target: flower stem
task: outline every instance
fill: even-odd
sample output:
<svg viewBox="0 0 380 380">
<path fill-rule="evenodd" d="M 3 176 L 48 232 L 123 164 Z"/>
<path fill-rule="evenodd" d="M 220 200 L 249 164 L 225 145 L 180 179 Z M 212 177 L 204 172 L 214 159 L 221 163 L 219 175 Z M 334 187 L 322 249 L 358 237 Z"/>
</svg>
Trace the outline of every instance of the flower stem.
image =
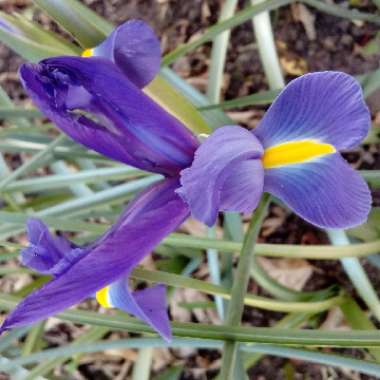
<svg viewBox="0 0 380 380">
<path fill-rule="evenodd" d="M 244 239 L 238 266 L 231 294 L 231 300 L 228 308 L 228 312 L 226 318 L 226 326 L 236 326 L 240 324 L 244 306 L 244 299 L 249 279 L 252 258 L 253 256 L 254 248 L 260 229 L 262 221 L 266 214 L 267 207 L 269 202 L 269 195 L 265 193 L 257 209 L 253 215 L 247 232 Z M 233 376 L 237 350 L 238 346 L 237 342 L 227 340 L 224 345 L 221 374 L 221 380 L 233 380 Z"/>
</svg>

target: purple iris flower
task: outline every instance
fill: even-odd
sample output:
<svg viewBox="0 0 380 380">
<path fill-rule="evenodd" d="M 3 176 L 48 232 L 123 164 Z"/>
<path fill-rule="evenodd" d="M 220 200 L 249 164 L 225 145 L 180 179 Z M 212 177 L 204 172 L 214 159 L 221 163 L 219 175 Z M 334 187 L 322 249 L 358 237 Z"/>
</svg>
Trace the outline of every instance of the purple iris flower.
<svg viewBox="0 0 380 380">
<path fill-rule="evenodd" d="M 164 286 L 160 285 L 133 292 L 128 287 L 128 276 L 135 266 L 167 235 L 177 228 L 190 214 L 210 226 L 215 223 L 219 211 L 237 211 L 248 213 L 255 209 L 263 191 L 271 192 L 303 218 L 320 227 L 345 228 L 362 223 L 366 220 L 371 204 L 370 192 L 365 182 L 342 158 L 338 151 L 355 147 L 366 135 L 370 125 L 370 117 L 359 85 L 351 76 L 342 73 L 324 72 L 305 75 L 291 82 L 280 94 L 255 130 L 250 131 L 238 126 L 225 126 L 215 131 L 202 143 L 182 124 L 140 90 L 153 79 L 160 68 L 160 44 L 150 27 L 140 21 L 130 21 L 120 26 L 98 47 L 86 50 L 82 57 L 57 57 L 44 60 L 37 65 L 27 64 L 22 66 L 20 73 L 24 87 L 40 110 L 73 140 L 110 158 L 164 176 L 161 181 L 145 190 L 130 203 L 114 225 L 93 243 L 80 247 L 59 236 L 53 236 L 42 222 L 30 218 L 27 227 L 30 244 L 21 253 L 23 263 L 39 272 L 52 275 L 52 280 L 26 297 L 5 320 L 0 331 L 32 323 L 55 314 L 95 294 L 101 306 L 120 308 L 146 322 L 166 340 L 171 338 Z"/>
</svg>

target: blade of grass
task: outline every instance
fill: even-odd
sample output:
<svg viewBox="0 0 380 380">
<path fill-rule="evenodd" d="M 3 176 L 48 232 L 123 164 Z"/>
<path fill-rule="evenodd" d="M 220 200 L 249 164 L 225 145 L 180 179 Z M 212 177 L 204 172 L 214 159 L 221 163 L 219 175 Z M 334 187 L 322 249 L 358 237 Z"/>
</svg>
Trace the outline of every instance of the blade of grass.
<svg viewBox="0 0 380 380">
<path fill-rule="evenodd" d="M 230 30 L 226 30 L 226 31 L 217 35 L 213 40 L 211 55 L 211 60 L 209 70 L 209 75 L 207 92 L 207 96 L 212 103 L 219 103 L 221 96 L 221 91 L 223 79 L 223 75 L 229 39 L 230 37 Z M 222 22 L 227 19 L 231 18 L 235 12 L 238 0 L 226 0 L 222 7 L 218 23 Z"/>
<path fill-rule="evenodd" d="M 359 331 L 330 331 L 287 329 L 261 327 L 229 326 L 213 325 L 197 323 L 186 323 L 172 322 L 172 329 L 175 337 L 198 338 L 224 341 L 231 340 L 242 342 L 279 344 L 321 347 L 380 347 L 380 331 L 367 330 Z M 73 322 L 107 327 L 111 329 L 131 331 L 134 333 L 155 333 L 152 329 L 142 322 L 126 315 L 120 316 L 105 315 L 94 312 L 79 310 L 66 310 L 56 315 L 59 319 L 69 320 Z M 21 298 L 2 293 L 0 295 L 0 308 L 3 310 L 9 310 L 15 307 Z"/>
<path fill-rule="evenodd" d="M 376 326 L 372 323 L 370 319 L 359 306 L 353 298 L 347 297 L 345 301 L 340 305 L 340 309 L 341 309 L 346 319 L 351 327 L 356 330 L 376 330 Z M 375 348 L 370 348 L 369 351 L 373 358 L 378 362 L 380 362 L 380 350 Z"/>
<path fill-rule="evenodd" d="M 282 347 L 271 345 L 242 345 L 241 348 L 244 352 L 261 352 L 270 355 L 307 361 L 308 362 L 331 366 L 350 369 L 358 372 L 377 377 L 380 372 L 380 365 L 370 361 L 355 359 L 337 354 L 323 353 L 318 351 L 287 347 Z"/>
<path fill-rule="evenodd" d="M 55 148 L 57 146 L 66 138 L 64 135 L 61 135 L 46 147 L 46 149 L 38 153 L 32 158 L 19 167 L 5 178 L 0 181 L 0 191 L 21 175 L 23 175 L 43 165 L 46 161 L 50 159 L 51 153 Z"/>
<path fill-rule="evenodd" d="M 219 34 L 240 24 L 265 11 L 270 11 L 293 2 L 289 0 L 268 0 L 263 3 L 253 6 L 247 7 L 243 10 L 237 13 L 232 17 L 224 21 L 214 25 L 209 28 L 197 38 L 186 44 L 181 45 L 163 58 L 163 65 L 168 65 L 174 62 L 175 60 L 205 43 L 210 41 Z M 302 2 L 325 13 L 331 14 L 336 16 L 353 20 L 359 20 L 371 22 L 377 25 L 380 25 L 380 16 L 373 14 L 361 12 L 354 10 L 348 10 L 340 6 L 330 4 L 317 0 L 302 0 Z"/>
<path fill-rule="evenodd" d="M 45 322 L 43 321 L 35 325 L 28 334 L 22 346 L 22 351 L 21 355 L 23 356 L 27 356 L 34 352 L 38 347 L 38 343 L 41 339 L 44 330 Z"/>
<path fill-rule="evenodd" d="M 196 107 L 208 106 L 210 102 L 206 96 L 202 94 L 184 80 L 177 74 L 173 71 L 166 67 L 161 69 L 161 74 L 164 79 L 174 87 L 181 93 Z M 203 110 L 202 114 L 205 119 L 210 127 L 206 133 L 210 133 L 214 129 L 220 126 L 227 125 L 234 122 L 223 112 L 217 109 L 216 110 L 204 111 Z"/>
<path fill-rule="evenodd" d="M 142 348 L 139 352 L 138 357 L 133 367 L 132 378 L 131 380 L 149 380 L 150 378 L 150 370 L 152 362 L 153 356 L 153 348 L 149 347 L 145 347 L 147 348 Z"/>
<path fill-rule="evenodd" d="M 77 184 L 82 182 L 87 183 L 96 183 L 101 181 L 116 180 L 124 180 L 130 178 L 148 175 L 140 170 L 125 166 L 118 166 L 120 167 L 104 168 L 99 168 L 91 170 L 82 170 L 74 173 L 51 175 L 42 177 L 32 178 L 16 181 L 6 186 L 3 190 L 5 192 L 10 192 L 19 191 L 28 192 L 48 190 L 60 188 L 69 186 L 69 184 L 73 183 Z"/>
<path fill-rule="evenodd" d="M 288 4 L 292 1 L 290 0 L 267 0 L 265 3 L 253 6 L 247 7 L 233 16 L 208 28 L 204 33 L 197 38 L 186 44 L 181 45 L 177 48 L 163 57 L 162 64 L 166 66 L 174 62 L 175 60 L 205 43 L 210 41 L 221 33 L 239 25 L 244 22 L 247 21 L 252 17 L 262 12 L 272 10 Z"/>
<path fill-rule="evenodd" d="M 73 0 L 58 1 L 44 0 L 33 0 L 36 5 L 46 12 L 58 23 L 65 29 L 80 43 L 83 48 L 89 48 L 93 47 L 99 43 L 112 31 L 113 27 L 111 24 L 84 5 L 77 1 Z"/>
<path fill-rule="evenodd" d="M 261 256 L 276 257 L 302 258 L 320 260 L 332 260 L 347 257 L 365 257 L 380 252 L 380 240 L 369 242 L 338 246 L 322 245 L 301 245 L 279 244 L 264 244 L 260 243 L 256 244 L 256 248 L 255 255 Z M 179 248 L 208 249 L 208 248 L 215 249 L 224 254 L 229 254 L 232 252 L 239 252 L 242 247 L 242 243 L 228 240 L 212 239 L 192 236 L 180 233 L 173 233 L 162 240 L 162 244 Z M 59 217 L 40 215 L 39 217 L 52 227 L 60 230 L 71 231 L 86 231 L 99 234 L 104 232 L 108 226 L 71 219 Z M 23 226 L 29 215 L 26 214 L 0 211 L 0 221 L 11 225 L 16 234 L 23 230 L 23 228 L 15 228 L 15 225 Z M 9 242 L 0 241 L 0 246 L 9 246 Z"/>
<path fill-rule="evenodd" d="M 232 292 L 222 286 L 176 274 L 161 271 L 145 270 L 141 268 L 137 268 L 132 272 L 131 277 L 140 280 L 156 283 L 162 283 L 168 286 L 178 287 L 197 290 L 212 295 L 218 295 L 226 299 L 231 300 Z M 341 303 L 344 299 L 342 295 L 338 296 L 332 296 L 328 293 L 326 293 L 323 301 L 294 302 L 280 301 L 260 296 L 256 296 L 248 294 L 243 297 L 242 302 L 246 305 L 273 311 L 292 312 L 319 312 L 327 310 L 333 306 Z"/>
<path fill-rule="evenodd" d="M 257 46 L 261 61 L 269 87 L 272 90 L 280 89 L 284 87 L 285 83 L 277 53 L 270 18 L 269 12 L 262 12 L 252 18 L 253 28 L 254 28 Z M 265 0 L 251 0 L 251 5 L 254 6 L 265 2 Z"/>
<path fill-rule="evenodd" d="M 213 104 L 196 107 L 200 112 L 217 109 L 222 109 L 226 110 L 234 108 L 256 105 L 266 105 L 271 104 L 280 91 L 277 90 L 271 90 L 267 91 L 262 91 L 254 94 L 241 97 L 231 100 L 221 102 L 217 104 Z"/>
<path fill-rule="evenodd" d="M 158 181 L 162 177 L 160 176 L 153 175 L 136 181 L 131 181 L 91 195 L 86 197 L 76 198 L 56 205 L 35 213 L 34 216 L 39 217 L 58 215 L 62 216 L 85 211 L 87 210 L 91 210 L 95 207 L 102 207 L 117 201 L 123 201 L 128 195 L 144 188 Z M 14 226 L 4 226 L 4 228 L 0 228 L 0 235 L 1 239 L 5 239 L 18 233 L 23 231 L 24 227 L 15 229 Z"/>
<path fill-rule="evenodd" d="M 211 282 L 217 285 L 221 285 L 221 277 L 219 264 L 219 260 L 218 251 L 212 249 L 208 249 L 206 253 L 207 255 L 207 261 L 209 269 L 210 275 Z M 223 320 L 224 318 L 224 308 L 223 299 L 219 296 L 215 296 L 215 305 L 220 319 Z M 210 238 L 216 238 L 216 232 L 215 228 L 207 228 L 207 236 Z"/>
<path fill-rule="evenodd" d="M 341 263 L 346 273 L 356 289 L 376 318 L 380 321 L 380 301 L 373 287 L 357 257 L 347 257 L 341 259 Z M 343 230 L 327 230 L 328 237 L 334 245 L 349 245 L 350 243 L 347 236 Z"/>
<path fill-rule="evenodd" d="M 14 380 L 25 380 L 25 377 L 28 376 L 29 372 L 28 370 L 22 367 L 17 365 L 13 365 L 12 361 L 10 359 L 3 357 L 0 356 L 0 366 L 1 370 L 0 371 L 3 371 L 7 373 L 12 376 L 11 379 Z M 44 377 L 38 376 L 39 377 L 35 377 L 35 380 L 48 380 Z"/>
<path fill-rule="evenodd" d="M 10 108 L 1 106 L 0 109 L 0 119 L 4 119 L 23 118 L 28 118 L 32 119 L 35 118 L 40 117 L 42 116 L 40 112 L 38 110 L 34 109 L 28 109 L 20 107 L 12 107 Z"/>
</svg>

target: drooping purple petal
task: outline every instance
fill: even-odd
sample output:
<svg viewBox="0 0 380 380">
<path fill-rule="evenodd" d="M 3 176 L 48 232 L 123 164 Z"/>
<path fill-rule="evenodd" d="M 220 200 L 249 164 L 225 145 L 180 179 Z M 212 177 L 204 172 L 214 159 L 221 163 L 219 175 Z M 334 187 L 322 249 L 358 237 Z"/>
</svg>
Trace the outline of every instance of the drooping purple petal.
<svg viewBox="0 0 380 380">
<path fill-rule="evenodd" d="M 220 211 L 239 211 L 245 213 L 252 212 L 257 206 L 263 192 L 264 178 L 264 171 L 261 160 L 254 159 L 252 160 L 242 161 L 235 164 L 229 169 L 230 173 L 226 179 L 222 188 L 220 203 Z"/>
<path fill-rule="evenodd" d="M 160 68 L 161 56 L 160 43 L 154 32 L 146 22 L 139 20 L 132 20 L 124 23 L 119 26 L 99 45 L 92 50 L 93 56 L 100 56 L 110 59 L 121 69 L 131 82 L 141 88 L 148 84 L 157 74 Z"/>
<path fill-rule="evenodd" d="M 171 339 L 171 333 L 170 324 L 167 311 L 166 291 L 166 287 L 160 284 L 155 286 L 132 292 L 129 291 L 127 279 L 126 278 L 117 281 L 110 286 L 109 292 L 110 302 L 114 308 L 116 307 L 144 321 L 159 333 L 162 337 L 168 341 Z"/>
<path fill-rule="evenodd" d="M 30 218 L 27 223 L 27 231 L 29 239 L 29 246 L 21 250 L 21 260 L 23 264 L 43 274 L 49 274 L 57 276 L 64 272 L 69 267 L 79 260 L 83 254 L 84 250 L 74 245 L 62 236 L 55 236 L 51 235 L 46 225 L 41 221 L 34 218 Z"/>
<path fill-rule="evenodd" d="M 189 214 L 188 208 L 174 191 L 178 186 L 177 179 L 167 179 L 152 186 L 131 202 L 120 218 L 111 229 L 93 243 L 85 247 L 85 254 L 75 263 L 61 274 L 39 289 L 27 296 L 8 316 L 1 327 L 0 332 L 14 327 L 26 325 L 51 316 L 93 295 L 95 292 L 129 273 L 135 265 L 157 245 L 164 237 L 175 229 Z"/>
<path fill-rule="evenodd" d="M 331 144 L 338 150 L 354 147 L 367 135 L 370 125 L 370 117 L 360 85 L 352 76 L 339 72 L 326 72 L 309 73 L 290 82 L 275 100 L 254 132 L 265 148 L 289 141 L 312 139 Z"/>
<path fill-rule="evenodd" d="M 74 140 L 106 156 L 142 169 L 167 175 L 174 175 L 191 163 L 194 151 L 199 145 L 194 135 L 175 118 L 165 111 L 128 80 L 122 72 L 111 62 L 102 58 L 92 58 L 90 65 L 88 59 L 77 57 L 57 57 L 42 61 L 37 65 L 23 65 L 20 72 L 24 86 L 36 104 L 47 117 Z"/>
<path fill-rule="evenodd" d="M 181 188 L 177 191 L 188 204 L 193 216 L 210 226 L 215 223 L 219 209 L 246 212 L 252 210 L 251 207 L 256 205 L 259 195 L 262 191 L 263 173 L 261 161 L 259 160 L 263 152 L 262 146 L 252 133 L 245 129 L 238 126 L 226 126 L 216 130 L 211 136 L 206 139 L 196 151 L 194 160 L 191 166 L 181 172 Z M 257 160 L 256 163 L 242 164 L 243 162 Z M 238 173 L 246 175 L 239 180 Z M 251 168 L 252 169 L 251 178 L 247 177 Z M 248 188 L 253 193 L 247 193 Z"/>
<path fill-rule="evenodd" d="M 326 155 L 316 160 L 301 164 L 285 166 L 271 169 L 265 172 L 264 190 L 274 195 L 280 199 L 299 215 L 306 220 L 313 224 L 323 228 L 348 228 L 365 222 L 371 207 L 371 195 L 366 183 L 359 174 L 349 166 L 339 153 Z"/>
</svg>

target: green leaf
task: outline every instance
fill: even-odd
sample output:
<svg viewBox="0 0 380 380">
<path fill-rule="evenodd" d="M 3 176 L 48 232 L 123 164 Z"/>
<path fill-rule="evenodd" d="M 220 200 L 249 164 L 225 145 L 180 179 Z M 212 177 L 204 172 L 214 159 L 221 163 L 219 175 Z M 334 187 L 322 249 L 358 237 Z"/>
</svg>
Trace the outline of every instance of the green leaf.
<svg viewBox="0 0 380 380">
<path fill-rule="evenodd" d="M 184 367 L 183 365 L 179 366 L 174 366 L 165 370 L 161 373 L 153 378 L 153 380 L 179 380 Z"/>
<path fill-rule="evenodd" d="M 356 330 L 376 330 L 376 326 L 372 323 L 369 317 L 358 305 L 353 298 L 347 297 L 345 301 L 340 306 L 341 309 L 346 319 L 351 327 Z M 380 362 L 380 349 L 370 348 L 369 351 L 376 361 Z"/>
<path fill-rule="evenodd" d="M 226 299 L 231 299 L 230 290 L 218 285 L 208 282 L 166 272 L 147 270 L 140 268 L 135 268 L 130 277 L 140 280 L 156 283 L 162 283 L 169 286 L 191 289 L 197 290 L 212 295 L 220 296 Z M 260 296 L 247 294 L 241 301 L 246 305 L 273 311 L 292 312 L 308 312 L 312 313 L 324 311 L 336 305 L 340 304 L 343 300 L 343 296 L 335 296 L 321 301 L 295 302 L 280 301 Z M 327 292 L 326 297 L 331 296 Z"/>
<path fill-rule="evenodd" d="M 19 107 L 0 107 L 0 119 L 5 119 L 22 118 L 26 118 L 30 119 L 42 116 L 40 112 L 38 110 L 34 109 L 27 109 Z"/>
<path fill-rule="evenodd" d="M 18 13 L 15 13 L 11 15 L 0 11 L 0 17 L 4 19 L 9 23 L 16 29 L 19 29 L 25 37 L 26 36 L 29 40 L 37 41 L 42 44 L 53 47 L 58 47 L 69 54 L 76 54 L 79 52 L 79 48 L 59 35 L 47 29 L 45 29 L 39 24 L 31 21 L 24 16 Z"/>
<path fill-rule="evenodd" d="M 188 128 L 196 134 L 205 133 L 209 133 L 210 129 L 204 119 L 194 106 L 178 91 L 173 88 L 161 75 L 158 75 L 148 86 L 144 88 L 144 91 L 159 104 L 170 113 L 178 119 Z"/>
<path fill-rule="evenodd" d="M 33 0 L 35 4 L 47 13 L 58 23 L 72 35 L 80 44 L 84 48 L 91 48 L 98 44 L 111 32 L 113 28 L 112 24 L 108 23 L 105 19 L 99 16 L 84 5 L 75 0 L 56 1 L 54 0 Z"/>
<path fill-rule="evenodd" d="M 3 188 L 2 192 L 11 192 L 15 191 L 30 192 L 44 191 L 49 190 L 68 187 L 73 183 L 95 183 L 107 180 L 124 180 L 130 178 L 134 178 L 143 176 L 147 176 L 147 173 L 125 165 L 112 168 L 103 168 L 79 171 L 74 173 L 50 175 L 42 177 L 31 178 L 15 181 Z"/>
<path fill-rule="evenodd" d="M 190 101 L 193 105 L 197 107 L 201 107 L 209 105 L 210 103 L 209 99 L 198 91 L 173 71 L 166 67 L 161 69 L 161 75 L 173 86 Z M 202 111 L 202 114 L 209 126 L 213 129 L 225 125 L 233 124 L 233 122 L 223 111 L 216 109 L 212 110 Z"/>
<path fill-rule="evenodd" d="M 286 344 L 293 344 L 303 346 L 360 347 L 380 347 L 380 331 L 367 330 L 359 331 L 330 331 L 287 329 L 272 328 L 268 327 L 225 326 L 196 323 L 186 323 L 172 322 L 172 329 L 175 337 L 183 337 L 187 338 L 190 345 L 194 347 L 202 346 L 202 342 L 209 347 L 215 347 L 215 342 L 205 341 L 193 342 L 192 338 L 197 338 L 222 341 L 227 340 L 234 340 L 242 342 L 257 343 Z M 125 314 L 116 316 L 81 310 L 67 310 L 60 313 L 55 317 L 62 319 L 67 320 L 77 323 L 81 323 L 107 327 L 113 329 L 130 331 L 134 333 L 155 333 L 152 329 L 142 322 Z M 0 308 L 4 310 L 9 310 L 15 307 L 20 300 L 19 298 L 2 293 L 0 295 Z M 143 347 L 130 339 L 128 339 L 132 347 Z M 163 343 L 162 339 L 157 339 L 156 342 L 159 347 L 168 343 Z M 147 346 L 154 346 L 154 340 L 149 342 Z M 187 344 L 182 339 L 181 345 Z M 19 360 L 24 360 L 27 358 L 23 358 Z M 40 356 L 37 360 L 41 360 Z M 33 355 L 40 355 L 41 353 Z"/>
<path fill-rule="evenodd" d="M 263 91 L 250 95 L 226 101 L 216 104 L 212 104 L 204 106 L 198 107 L 198 111 L 204 111 L 216 109 L 223 109 L 227 110 L 227 109 L 243 107 L 255 105 L 266 105 L 271 104 L 280 91 L 277 90 L 272 90 L 268 91 Z"/>
<path fill-rule="evenodd" d="M 266 1 L 257 5 L 248 7 L 237 13 L 232 17 L 224 21 L 214 25 L 209 28 L 201 35 L 197 38 L 186 44 L 181 45 L 173 51 L 167 54 L 163 60 L 163 65 L 168 65 L 174 62 L 175 60 L 205 43 L 210 41 L 218 35 L 223 32 L 239 25 L 248 20 L 252 17 L 261 13 L 261 12 L 268 11 L 284 6 L 292 2 L 291 0 L 266 0 Z M 360 12 L 356 10 L 348 10 L 343 7 L 334 5 L 317 0 L 302 0 L 302 2 L 323 12 L 347 19 L 368 21 L 380 26 L 380 16 L 373 14 Z"/>
<path fill-rule="evenodd" d="M 247 7 L 243 10 L 235 14 L 234 16 L 229 18 L 210 27 L 199 37 L 186 44 L 181 45 L 173 51 L 167 54 L 163 59 L 162 65 L 168 65 L 172 63 L 178 58 L 195 49 L 203 44 L 212 40 L 219 34 L 239 25 L 248 20 L 252 17 L 262 12 L 272 10 L 288 4 L 292 1 L 290 0 L 267 0 L 262 4 Z"/>
<path fill-rule="evenodd" d="M 37 62 L 42 59 L 52 56 L 63 55 L 71 55 L 76 54 L 75 48 L 71 49 L 66 46 L 57 40 L 57 43 L 53 45 L 47 44 L 40 36 L 38 39 L 29 36 L 42 35 L 44 34 L 43 29 L 34 24 L 30 23 L 26 29 L 26 33 L 19 28 L 19 20 L 21 16 L 17 19 L 15 17 L 3 14 L 0 14 L 1 17 L 6 18 L 8 22 L 15 26 L 19 33 L 13 33 L 0 27 L 0 40 L 10 47 L 13 50 L 26 59 L 33 62 Z M 49 34 L 49 38 L 51 38 L 50 33 Z"/>
<path fill-rule="evenodd" d="M 308 362 L 349 369 L 377 377 L 380 372 L 380 365 L 370 361 L 354 359 L 346 356 L 319 352 L 315 350 L 310 350 L 287 347 L 283 347 L 268 345 L 251 345 L 253 346 L 243 345 L 241 349 L 245 352 L 258 352 L 280 357 L 300 360 L 304 360 Z"/>
</svg>

